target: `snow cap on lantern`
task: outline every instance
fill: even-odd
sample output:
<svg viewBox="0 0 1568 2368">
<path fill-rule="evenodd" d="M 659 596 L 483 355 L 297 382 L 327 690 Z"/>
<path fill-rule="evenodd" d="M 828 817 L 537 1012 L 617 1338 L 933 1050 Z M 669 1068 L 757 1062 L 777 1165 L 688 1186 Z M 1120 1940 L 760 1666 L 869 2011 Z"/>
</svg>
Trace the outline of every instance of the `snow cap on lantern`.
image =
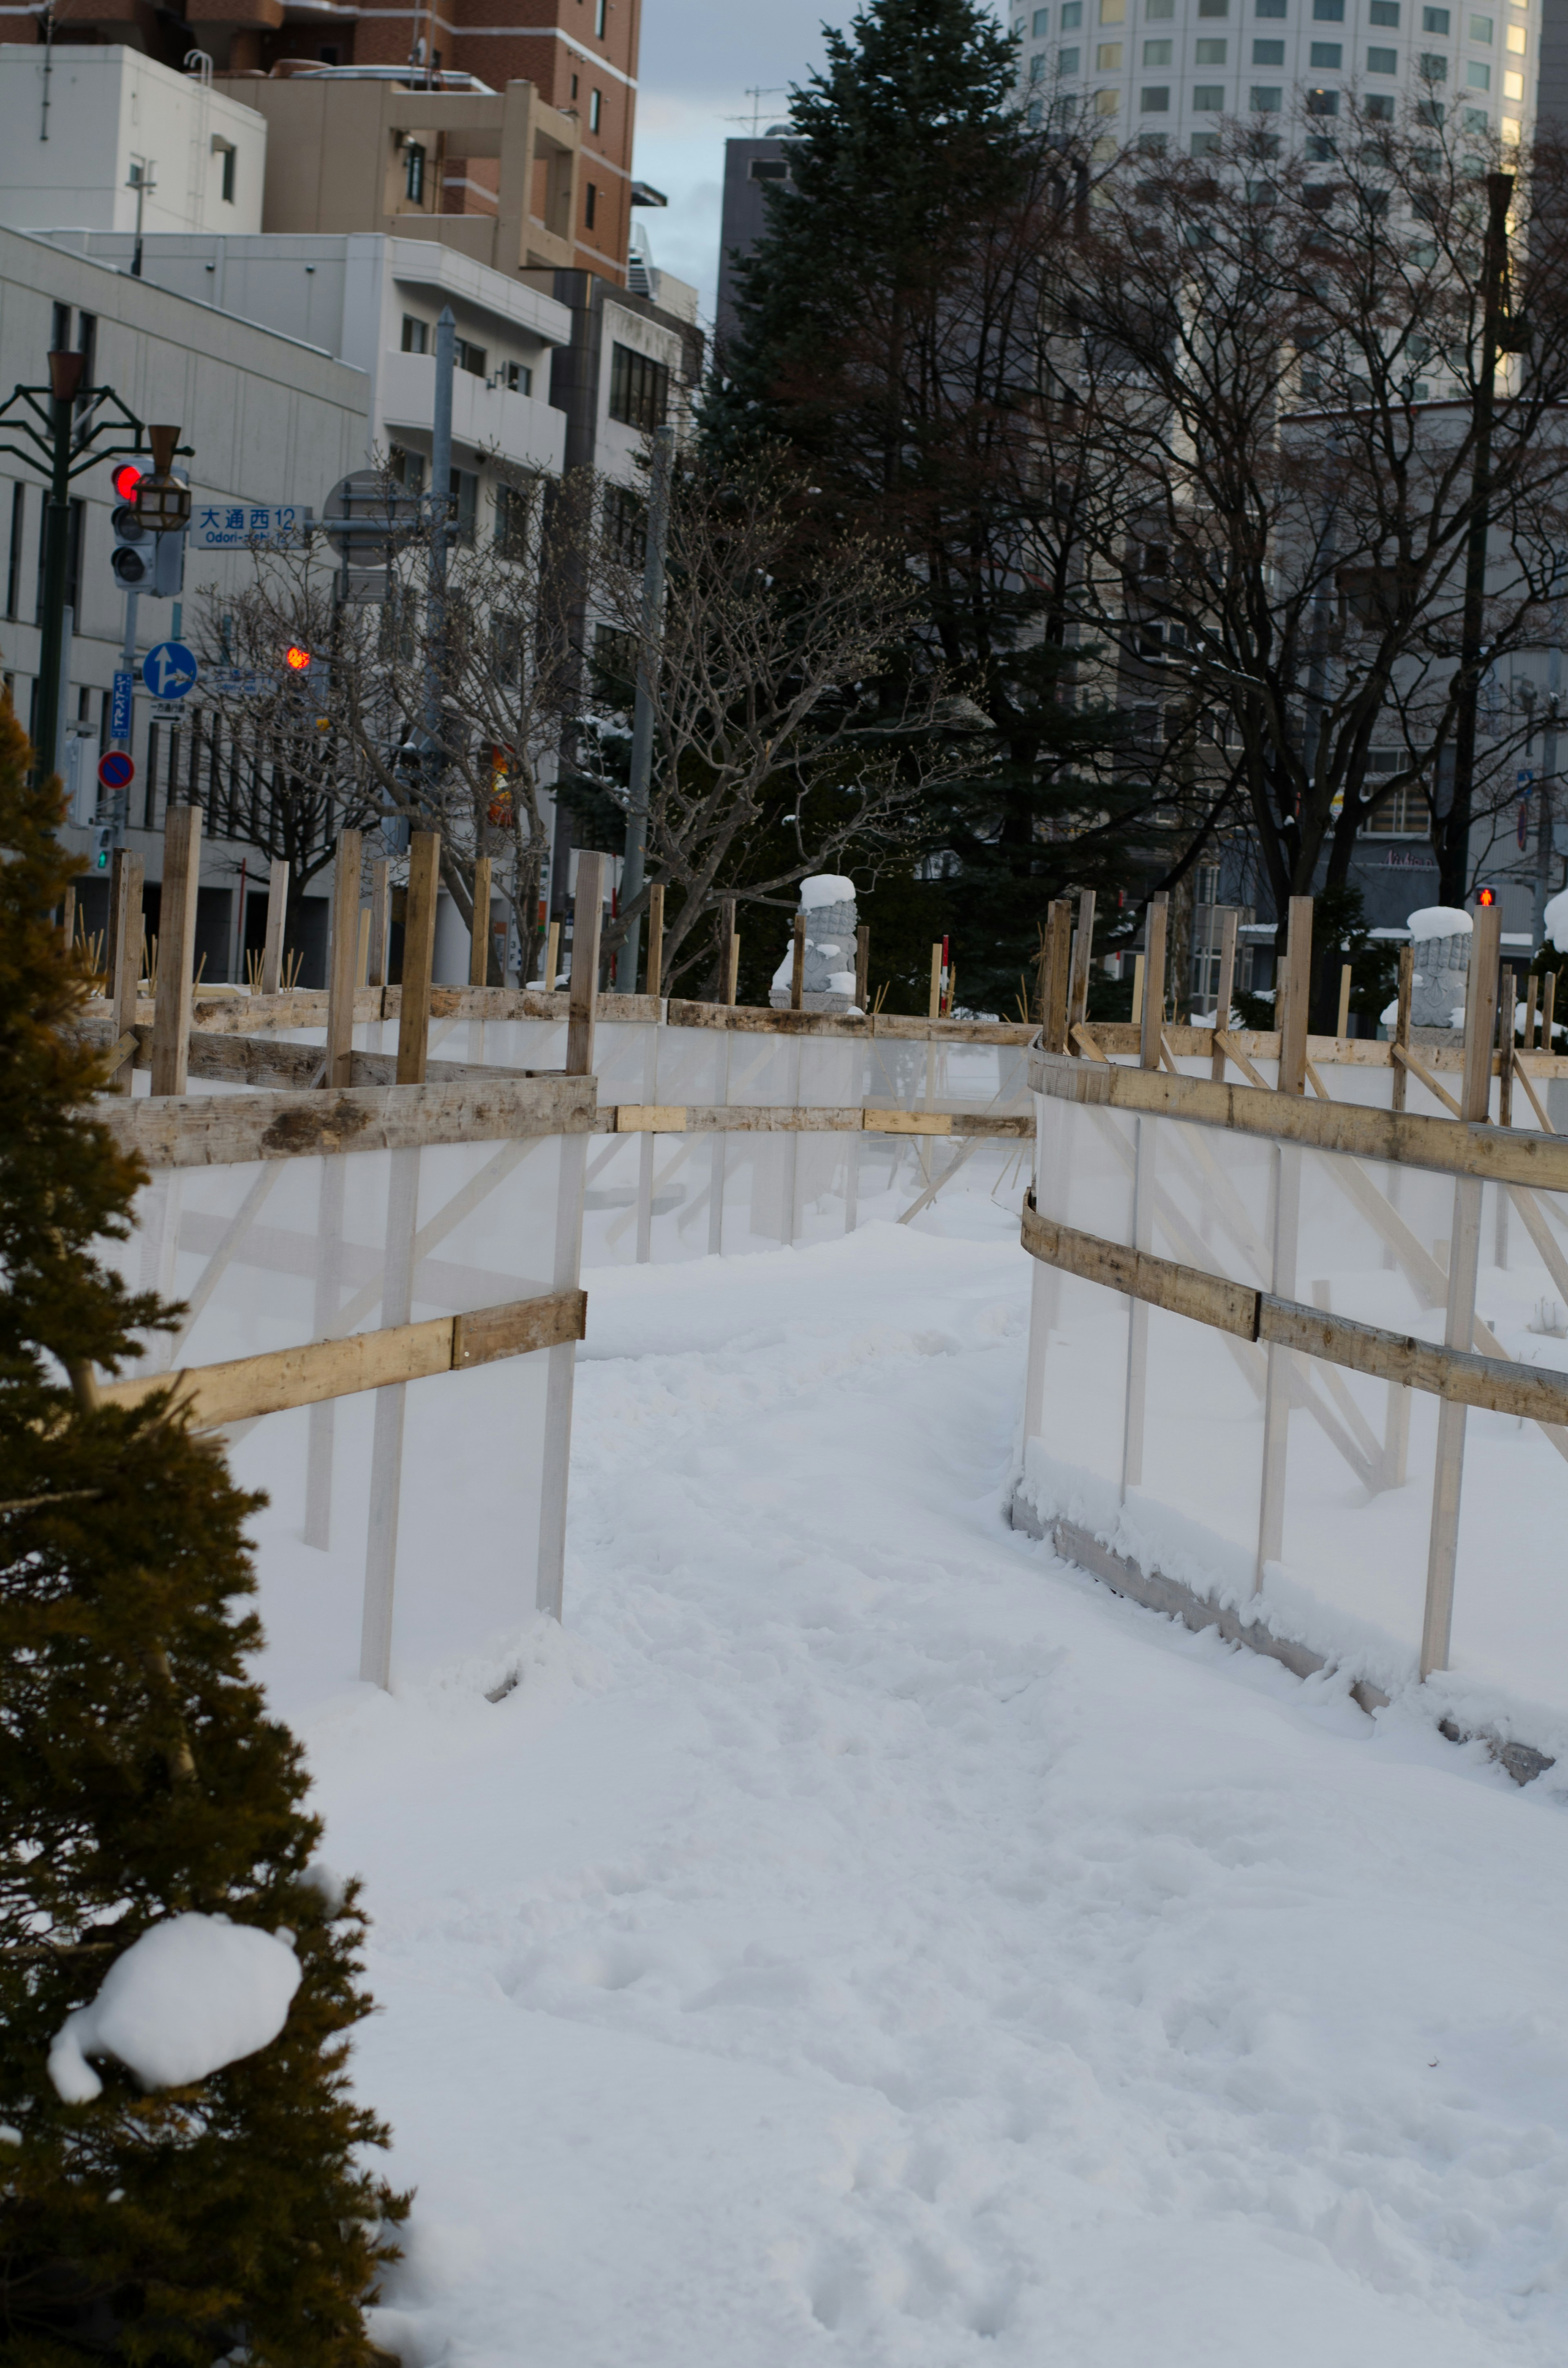
<svg viewBox="0 0 1568 2368">
<path fill-rule="evenodd" d="M 1473 930 L 1472 917 L 1460 908 L 1435 905 L 1413 911 L 1406 919 L 1413 944 L 1414 968 L 1411 1016 L 1413 1028 L 1462 1028 L 1471 941 Z"/>
<path fill-rule="evenodd" d="M 857 914 L 855 884 L 846 876 L 825 874 L 810 876 L 800 884 L 800 909 L 806 922 L 802 1007 L 812 1010 L 846 1012 L 855 1010 Z M 790 1007 L 794 953 L 792 934 L 783 959 L 771 982 L 769 1001 L 774 1009 Z"/>
</svg>

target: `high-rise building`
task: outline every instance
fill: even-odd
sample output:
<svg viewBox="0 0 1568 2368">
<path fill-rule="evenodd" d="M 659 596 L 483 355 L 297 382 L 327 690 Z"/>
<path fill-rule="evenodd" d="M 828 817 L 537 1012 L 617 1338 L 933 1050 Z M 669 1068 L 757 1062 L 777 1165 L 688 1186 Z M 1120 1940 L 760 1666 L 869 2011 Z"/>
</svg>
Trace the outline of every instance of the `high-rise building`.
<svg viewBox="0 0 1568 2368">
<path fill-rule="evenodd" d="M 726 140 L 715 331 L 721 350 L 735 332 L 733 304 L 736 264 L 748 256 L 766 227 L 766 190 L 788 183 L 790 171 L 786 143 L 788 126 L 773 125 L 766 134 Z"/>
<path fill-rule="evenodd" d="M 1357 100 L 1364 113 L 1394 119 L 1407 103 L 1463 131 L 1492 132 L 1508 145 L 1529 136 L 1534 115 L 1544 0 L 1483 0 L 1483 6 L 1432 0 L 1050 0 L 1011 20 L 1019 46 L 1020 97 L 1037 124 L 1058 108 L 1075 119 L 1085 108 L 1109 146 L 1136 140 L 1146 148 L 1201 155 L 1216 147 L 1223 118 L 1259 121 L 1330 154 L 1335 124 Z"/>
</svg>

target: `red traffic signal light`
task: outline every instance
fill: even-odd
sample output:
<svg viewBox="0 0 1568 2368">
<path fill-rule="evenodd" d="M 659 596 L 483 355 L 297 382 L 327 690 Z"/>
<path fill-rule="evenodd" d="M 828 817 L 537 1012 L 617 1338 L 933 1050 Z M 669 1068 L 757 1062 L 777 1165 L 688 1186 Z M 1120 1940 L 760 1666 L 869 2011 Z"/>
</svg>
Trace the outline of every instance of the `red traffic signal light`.
<svg viewBox="0 0 1568 2368">
<path fill-rule="evenodd" d="M 1477 894 L 1477 903 L 1481 907 L 1485 908 L 1494 905 L 1496 902 L 1496 893 L 1492 887 L 1482 887 Z"/>
<path fill-rule="evenodd" d="M 133 461 L 118 465 L 113 472 L 112 482 L 117 503 L 132 504 L 143 473 L 142 467 Z"/>
<path fill-rule="evenodd" d="M 300 645 L 290 645 L 284 654 L 284 661 L 287 667 L 293 672 L 301 673 L 309 669 L 312 664 L 312 655 L 309 650 Z"/>
</svg>

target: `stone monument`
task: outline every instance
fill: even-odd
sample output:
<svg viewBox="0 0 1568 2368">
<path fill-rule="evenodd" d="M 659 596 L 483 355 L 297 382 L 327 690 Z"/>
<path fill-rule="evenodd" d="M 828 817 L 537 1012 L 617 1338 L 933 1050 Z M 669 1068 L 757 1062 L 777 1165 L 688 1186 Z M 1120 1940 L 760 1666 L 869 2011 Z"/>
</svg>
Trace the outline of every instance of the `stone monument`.
<svg viewBox="0 0 1568 2368">
<path fill-rule="evenodd" d="M 800 908 L 806 924 L 802 1008 L 813 1011 L 850 1012 L 858 1008 L 855 999 L 858 916 L 853 881 L 839 875 L 813 875 L 800 883 Z M 790 1008 L 793 964 L 793 937 L 771 982 L 769 1002 L 778 1010 Z"/>
</svg>

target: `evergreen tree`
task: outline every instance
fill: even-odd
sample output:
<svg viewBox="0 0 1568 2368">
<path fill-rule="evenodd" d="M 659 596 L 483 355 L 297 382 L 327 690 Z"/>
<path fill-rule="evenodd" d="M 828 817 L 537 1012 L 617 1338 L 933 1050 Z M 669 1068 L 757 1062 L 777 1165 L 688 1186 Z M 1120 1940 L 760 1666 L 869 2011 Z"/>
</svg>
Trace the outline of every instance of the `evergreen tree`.
<svg viewBox="0 0 1568 2368">
<path fill-rule="evenodd" d="M 379 2265 L 396 2257 L 384 2228 L 405 2209 L 359 2159 L 386 2135 L 348 2094 L 347 2032 L 369 2009 L 355 1955 L 363 1919 L 309 1872 L 320 1827 L 302 1807 L 308 1780 L 295 1741 L 267 1712 L 244 1663 L 261 1641 L 242 1524 L 260 1501 L 234 1488 L 217 1448 L 192 1437 L 163 1395 L 131 1411 L 96 1406 L 92 1373 L 133 1354 L 137 1329 L 171 1322 L 173 1310 L 129 1292 L 92 1255 L 95 1237 L 124 1237 L 141 1172 L 89 1111 L 102 1063 L 69 1032 L 85 982 L 51 916 L 75 865 L 58 847 L 59 783 L 27 787 L 29 750 L 7 702 L 0 711 L 0 2351 L 27 2368 L 94 2356 L 129 2363 L 208 2362 L 227 2354 L 289 2368 L 347 2368 L 377 2358 L 360 2316 Z M 110 2058 L 93 2102 L 64 2102 L 46 2069 L 51 2041 L 128 1947 L 151 1928 L 187 1910 L 292 1936 L 302 1975 L 279 2037 L 187 2088 L 147 2090 Z"/>
<path fill-rule="evenodd" d="M 1157 865 L 1148 822 L 1154 789 L 1110 710 L 1086 701 L 1074 677 L 1086 654 L 1066 646 L 1061 580 L 1071 572 L 1071 473 L 1041 434 L 1040 341 L 1051 298 L 1051 245 L 1063 206 L 1063 154 L 1028 123 L 1013 97 L 1014 43 L 977 0 L 869 0 L 846 34 L 826 29 L 827 66 L 791 96 L 790 185 L 768 187 L 767 231 L 738 271 L 737 336 L 721 354 L 701 416 L 710 448 L 730 460 L 772 448 L 804 464 L 846 524 L 894 536 L 925 596 L 903 660 L 983 714 L 990 729 L 956 743 L 943 793 L 928 802 L 915 854 L 942 851 L 930 916 L 955 938 L 966 1005 L 1012 1011 L 1051 897 L 1074 885 L 1143 894 Z"/>
</svg>

